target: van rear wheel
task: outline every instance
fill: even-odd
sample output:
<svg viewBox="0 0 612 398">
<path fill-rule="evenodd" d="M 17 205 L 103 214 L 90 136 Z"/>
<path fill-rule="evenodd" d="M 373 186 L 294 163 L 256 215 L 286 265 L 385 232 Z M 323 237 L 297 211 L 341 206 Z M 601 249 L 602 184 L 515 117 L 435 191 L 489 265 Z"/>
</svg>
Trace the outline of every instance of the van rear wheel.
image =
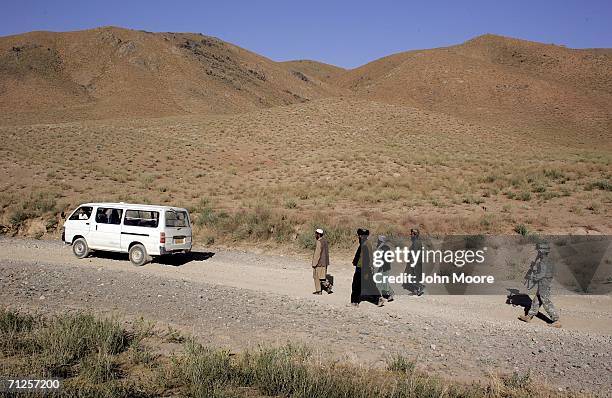
<svg viewBox="0 0 612 398">
<path fill-rule="evenodd" d="M 141 266 L 145 264 L 149 259 L 148 255 L 147 255 L 145 247 L 141 244 L 134 244 L 129 250 L 129 258 L 132 263 L 137 266 Z"/>
<path fill-rule="evenodd" d="M 83 238 L 77 238 L 73 243 L 72 248 L 74 255 L 78 258 L 84 258 L 88 256 L 90 251 L 87 243 L 85 239 Z"/>
</svg>

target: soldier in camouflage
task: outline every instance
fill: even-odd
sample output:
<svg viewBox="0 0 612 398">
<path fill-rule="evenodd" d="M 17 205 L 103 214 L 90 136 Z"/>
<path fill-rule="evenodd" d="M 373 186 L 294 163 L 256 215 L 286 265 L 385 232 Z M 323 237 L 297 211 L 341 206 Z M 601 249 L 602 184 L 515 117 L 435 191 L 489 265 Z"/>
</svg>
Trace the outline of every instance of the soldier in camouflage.
<svg viewBox="0 0 612 398">
<path fill-rule="evenodd" d="M 527 314 L 519 316 L 519 320 L 526 322 L 530 322 L 538 313 L 542 305 L 552 320 L 551 326 L 559 328 L 561 325 L 558 313 L 550 298 L 551 292 L 551 287 L 554 274 L 554 267 L 548 256 L 550 252 L 550 245 L 546 242 L 541 242 L 536 245 L 537 255 L 525 277 L 527 288 L 530 289 L 537 285 L 537 293 Z"/>
</svg>

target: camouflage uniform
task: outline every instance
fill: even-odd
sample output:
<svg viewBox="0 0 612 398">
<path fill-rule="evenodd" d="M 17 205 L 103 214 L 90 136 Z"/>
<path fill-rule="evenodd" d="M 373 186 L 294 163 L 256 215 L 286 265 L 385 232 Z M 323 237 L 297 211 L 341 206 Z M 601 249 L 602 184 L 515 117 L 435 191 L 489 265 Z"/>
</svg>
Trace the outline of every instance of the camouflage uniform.
<svg viewBox="0 0 612 398">
<path fill-rule="evenodd" d="M 540 306 L 543 306 L 553 322 L 559 321 L 559 317 L 558 313 L 550 298 L 551 294 L 551 287 L 554 274 L 554 266 L 548 256 L 550 249 L 548 244 L 543 243 L 536 246 L 538 253 L 535 261 L 533 262 L 526 278 L 527 282 L 531 284 L 530 288 L 537 285 L 537 292 L 536 297 L 532 302 L 528 315 L 530 317 L 536 316 L 539 312 Z"/>
</svg>

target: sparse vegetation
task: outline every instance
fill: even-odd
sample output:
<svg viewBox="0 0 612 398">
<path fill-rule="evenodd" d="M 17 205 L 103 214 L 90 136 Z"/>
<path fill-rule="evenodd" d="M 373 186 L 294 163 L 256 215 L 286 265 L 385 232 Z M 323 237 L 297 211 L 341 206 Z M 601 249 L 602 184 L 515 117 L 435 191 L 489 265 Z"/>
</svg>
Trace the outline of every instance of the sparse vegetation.
<svg viewBox="0 0 612 398">
<path fill-rule="evenodd" d="M 552 397 L 567 395 L 545 389 L 534 382 L 530 374 L 514 374 L 508 377 L 494 378 L 487 384 L 460 384 L 427 375 L 417 370 L 416 362 L 398 354 L 389 359 L 387 370 L 364 368 L 338 362 L 320 361 L 316 353 L 301 345 L 288 345 L 277 347 L 263 347 L 237 354 L 201 345 L 191 338 L 173 342 L 177 346 L 172 357 L 152 352 L 163 338 L 141 321 L 136 323 L 133 330 L 126 330 L 117 320 L 98 320 L 86 313 L 45 318 L 2 309 L 0 313 L 0 370 L 9 374 L 31 374 L 43 377 L 64 377 L 61 396 L 147 397 L 171 395 L 205 397 L 251 397 L 278 396 L 312 398 L 357 397 L 368 398 L 380 397 L 391 398 L 414 397 L 501 398 L 545 396 Z"/>
<path fill-rule="evenodd" d="M 526 225 L 522 224 L 515 225 L 514 232 L 523 236 L 527 236 L 529 232 L 529 231 Z"/>
<path fill-rule="evenodd" d="M 289 209 L 293 209 L 297 207 L 297 202 L 294 200 L 290 199 L 284 202 L 286 203 L 284 204 L 285 208 Z"/>
<path fill-rule="evenodd" d="M 374 233 L 405 233 L 417 225 L 423 233 L 512 233 L 518 220 L 530 219 L 532 228 L 564 230 L 587 224 L 599 230 L 609 224 L 609 151 L 600 144 L 578 151 L 562 139 L 544 147 L 516 148 L 525 135 L 541 137 L 544 133 L 537 130 L 523 132 L 501 127 L 484 127 L 440 114 L 409 110 L 403 107 L 355 99 L 342 100 L 329 99 L 235 115 L 219 117 L 188 116 L 137 120 L 108 120 L 99 122 L 32 126 L 0 126 L 3 148 L 1 164 L 8 172 L 0 198 L 0 223 L 6 233 L 36 236 L 60 233 L 52 224 L 45 228 L 47 220 L 60 219 L 59 214 L 87 201 L 115 201 L 171 204 L 192 209 L 196 244 L 248 247 L 254 244 L 273 250 L 280 246 L 302 251 L 311 249 L 310 234 L 314 225 L 326 228 L 335 251 L 353 246 L 355 228 L 366 224 Z M 101 136 L 109 138 L 93 150 L 73 156 L 72 144 L 81 140 L 97 142 Z M 504 217 L 483 218 L 483 211 L 496 215 Z M 170 142 L 165 139 L 169 130 L 175 134 Z M 31 172 L 18 166 L 28 162 Z M 120 165 L 109 169 L 108 163 Z M 303 133 L 310 130 L 309 140 Z"/>
<path fill-rule="evenodd" d="M 612 191 L 612 182 L 611 184 L 609 180 L 601 180 L 593 182 L 592 182 L 587 185 L 586 189 L 590 191 L 590 190 L 597 189 L 605 191 Z"/>
<path fill-rule="evenodd" d="M 412 374 L 415 370 L 416 362 L 407 358 L 404 356 L 396 354 L 389 358 L 387 364 L 387 368 L 389 371 L 398 372 L 408 375 Z"/>
</svg>

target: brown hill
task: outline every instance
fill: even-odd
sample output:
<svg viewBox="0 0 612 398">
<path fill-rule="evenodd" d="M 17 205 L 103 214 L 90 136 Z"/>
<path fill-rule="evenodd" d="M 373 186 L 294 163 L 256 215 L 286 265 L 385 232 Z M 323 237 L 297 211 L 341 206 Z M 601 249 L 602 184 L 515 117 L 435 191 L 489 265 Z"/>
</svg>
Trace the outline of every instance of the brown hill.
<svg viewBox="0 0 612 398">
<path fill-rule="evenodd" d="M 469 120 L 492 122 L 549 130 L 561 127 L 586 132 L 608 133 L 612 127 L 612 51 L 606 49 L 578 50 L 491 35 L 485 35 L 456 46 L 395 54 L 375 61 L 341 75 L 335 80 L 340 86 L 351 89 L 360 97 L 451 114 Z"/>
<path fill-rule="evenodd" d="M 606 137 L 612 129 L 612 51 L 608 49 L 577 50 L 491 35 L 481 36 L 457 46 L 400 53 L 383 58 L 352 70 L 347 70 L 315 61 L 276 62 L 215 38 L 190 33 L 154 33 L 109 27 L 62 33 L 36 32 L 0 38 L 0 124 L 16 124 L 128 117 L 146 118 L 190 114 L 232 114 L 329 97 L 350 95 L 363 99 L 406 106 L 450 115 L 469 122 L 504 125 L 549 134 L 561 130 Z"/>
<path fill-rule="evenodd" d="M 313 77 L 324 82 L 328 82 L 333 79 L 336 78 L 346 72 L 346 69 L 332 65 L 316 61 L 308 60 L 296 60 L 292 61 L 286 61 L 281 63 L 293 71 L 304 74 L 307 77 Z"/>
<path fill-rule="evenodd" d="M 152 117 L 193 113 L 235 113 L 267 107 L 301 102 L 334 94 L 337 90 L 314 75 L 307 76 L 263 57 L 215 38 L 196 34 L 170 33 L 153 33 L 110 27 L 64 33 L 36 32 L 0 38 L 0 110 L 4 122 L 17 122 L 56 121 L 118 117 Z"/>
</svg>

